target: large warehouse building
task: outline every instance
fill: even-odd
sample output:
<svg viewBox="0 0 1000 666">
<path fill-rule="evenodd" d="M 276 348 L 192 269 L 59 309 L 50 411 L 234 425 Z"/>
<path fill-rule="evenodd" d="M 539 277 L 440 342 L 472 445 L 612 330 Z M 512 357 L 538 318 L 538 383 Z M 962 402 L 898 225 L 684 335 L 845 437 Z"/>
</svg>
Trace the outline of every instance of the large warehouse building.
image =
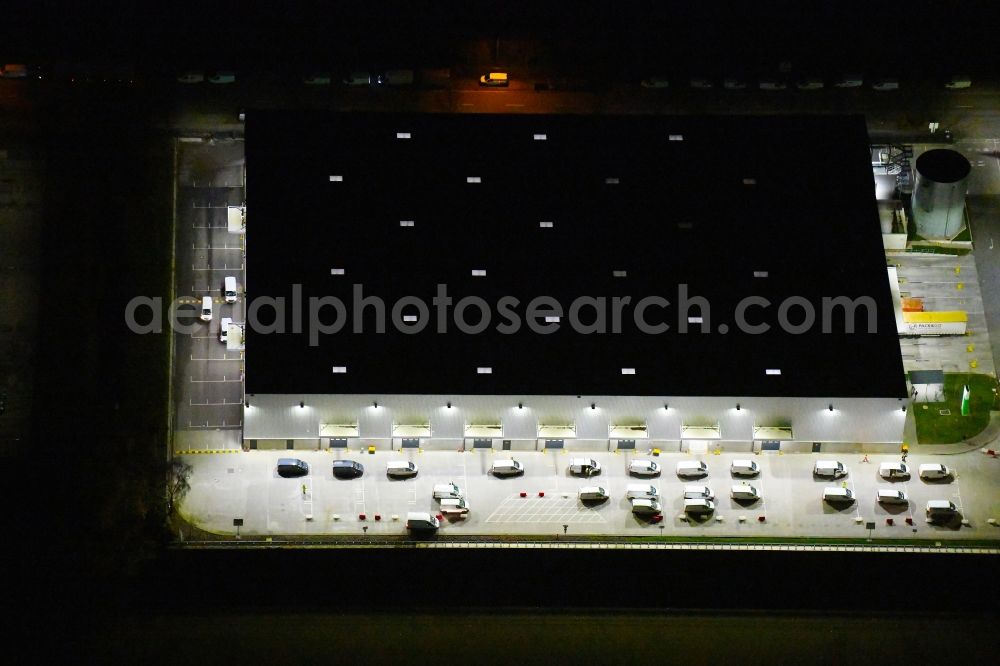
<svg viewBox="0 0 1000 666">
<path fill-rule="evenodd" d="M 244 438 L 249 448 L 349 447 L 646 449 L 685 450 L 813 447 L 826 442 L 899 443 L 902 439 L 907 393 L 886 272 L 865 125 L 861 117 L 737 117 L 338 114 L 253 110 L 247 118 L 247 321 Z"/>
</svg>

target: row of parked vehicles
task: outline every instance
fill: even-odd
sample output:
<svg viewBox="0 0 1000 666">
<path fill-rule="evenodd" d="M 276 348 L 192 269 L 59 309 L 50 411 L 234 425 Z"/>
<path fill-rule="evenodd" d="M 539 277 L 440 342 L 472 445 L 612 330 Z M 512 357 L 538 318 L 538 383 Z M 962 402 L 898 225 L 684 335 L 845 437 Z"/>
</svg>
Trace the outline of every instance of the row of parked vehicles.
<svg viewBox="0 0 1000 666">
<path fill-rule="evenodd" d="M 758 80 L 754 83 L 741 78 L 729 77 L 722 79 L 720 87 L 726 90 L 744 90 L 751 87 L 766 91 L 776 91 L 792 88 L 805 91 L 820 90 L 826 88 L 828 82 L 820 76 L 808 76 L 791 81 L 778 78 L 766 78 Z M 830 87 L 843 89 L 860 88 L 865 85 L 864 76 L 856 74 L 848 74 L 830 81 Z M 882 91 L 897 90 L 900 86 L 899 79 L 891 77 L 884 77 L 871 80 L 869 84 L 873 90 Z M 955 75 L 943 83 L 946 89 L 963 89 L 971 87 L 971 78 L 966 75 Z M 691 89 L 707 90 L 717 88 L 717 81 L 703 77 L 692 77 L 686 82 Z M 641 81 L 640 85 L 646 88 L 665 89 L 670 87 L 669 78 L 664 76 L 651 76 Z"/>
<path fill-rule="evenodd" d="M 841 461 L 834 460 L 817 460 L 814 465 L 813 472 L 815 476 L 835 479 L 847 476 L 848 471 Z M 881 477 L 888 480 L 908 480 L 911 474 L 910 466 L 903 462 L 888 461 L 880 463 L 878 472 Z M 919 466 L 918 472 L 921 479 L 934 481 L 939 480 L 945 480 L 953 478 L 953 470 L 945 465 L 938 463 L 926 463 Z"/>
</svg>

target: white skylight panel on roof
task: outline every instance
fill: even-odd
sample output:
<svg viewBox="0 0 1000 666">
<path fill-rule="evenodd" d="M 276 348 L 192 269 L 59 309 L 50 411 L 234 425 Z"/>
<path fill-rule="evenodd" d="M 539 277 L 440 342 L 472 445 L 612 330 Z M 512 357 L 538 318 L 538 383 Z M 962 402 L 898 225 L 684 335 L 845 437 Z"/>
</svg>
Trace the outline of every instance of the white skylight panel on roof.
<svg viewBox="0 0 1000 666">
<path fill-rule="evenodd" d="M 554 226 L 554 222 L 550 221 L 540 221 L 539 223 L 539 227 L 542 228 L 553 228 Z"/>
<path fill-rule="evenodd" d="M 614 275 L 612 276 L 618 278 L 627 277 L 627 271 L 623 270 L 613 270 L 612 274 Z"/>
<path fill-rule="evenodd" d="M 624 375 L 634 375 L 637 373 L 636 372 L 635 368 L 621 368 L 621 374 Z"/>
<path fill-rule="evenodd" d="M 484 269 L 472 269 L 471 271 L 471 275 L 475 277 L 485 277 L 486 275 L 486 270 Z"/>
<path fill-rule="evenodd" d="M 536 141 L 543 141 L 547 140 L 547 134 L 543 133 L 535 133 L 532 138 Z"/>
<path fill-rule="evenodd" d="M 606 178 L 605 179 L 605 183 L 608 184 L 619 184 L 621 180 L 617 177 L 608 177 Z"/>
<path fill-rule="evenodd" d="M 781 370 L 779 369 L 766 369 L 765 371 L 766 375 L 774 376 L 781 375 Z"/>
<path fill-rule="evenodd" d="M 396 134 L 396 138 L 399 139 L 409 139 L 412 137 L 411 136 L 410 132 L 397 132 Z"/>
<path fill-rule="evenodd" d="M 345 366 L 333 366 L 331 371 L 335 374 L 345 374 L 347 371 L 347 367 Z"/>
<path fill-rule="evenodd" d="M 480 183 L 482 182 L 481 177 L 477 176 L 468 176 L 466 180 L 468 184 L 469 183 Z"/>
<path fill-rule="evenodd" d="M 753 273 L 753 277 L 756 278 L 767 278 L 768 276 L 768 271 L 754 271 Z"/>
<path fill-rule="evenodd" d="M 400 220 L 400 227 L 414 227 L 414 221 L 412 220 Z"/>
<path fill-rule="evenodd" d="M 330 175 L 329 177 L 329 181 L 332 182 L 342 182 L 343 180 L 343 176 L 341 175 Z"/>
<path fill-rule="evenodd" d="M 345 273 L 345 269 L 343 268 L 331 268 L 330 270 L 330 274 L 333 275 L 344 275 Z"/>
<path fill-rule="evenodd" d="M 480 374 L 492 374 L 492 368 L 490 367 L 477 367 L 477 373 Z"/>
<path fill-rule="evenodd" d="M 668 138 L 670 142 L 671 141 L 682 141 L 685 139 L 684 138 L 682 134 L 669 134 Z"/>
</svg>

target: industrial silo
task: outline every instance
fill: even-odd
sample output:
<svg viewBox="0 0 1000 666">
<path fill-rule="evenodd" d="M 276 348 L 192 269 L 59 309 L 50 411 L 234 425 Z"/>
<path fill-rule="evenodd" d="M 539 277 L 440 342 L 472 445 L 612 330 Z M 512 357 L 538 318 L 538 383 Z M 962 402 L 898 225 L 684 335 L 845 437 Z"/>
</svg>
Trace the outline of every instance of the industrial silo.
<svg viewBox="0 0 1000 666">
<path fill-rule="evenodd" d="M 912 209 L 918 234 L 924 238 L 933 239 L 953 238 L 963 227 L 966 186 L 966 181 L 971 169 L 969 161 L 958 152 L 948 149 L 933 149 L 922 153 L 916 160 L 916 185 L 913 192 Z"/>
</svg>

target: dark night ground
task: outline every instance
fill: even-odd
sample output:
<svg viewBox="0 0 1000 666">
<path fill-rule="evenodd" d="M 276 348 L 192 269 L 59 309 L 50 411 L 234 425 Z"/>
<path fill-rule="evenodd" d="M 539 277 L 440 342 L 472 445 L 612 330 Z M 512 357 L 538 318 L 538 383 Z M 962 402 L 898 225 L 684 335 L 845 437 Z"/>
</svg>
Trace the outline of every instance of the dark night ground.
<svg viewBox="0 0 1000 666">
<path fill-rule="evenodd" d="M 997 581 L 995 558 L 858 556 L 607 553 L 480 553 L 372 552 L 164 553 L 158 489 L 166 383 L 163 339 L 132 339 L 120 326 L 123 301 L 136 293 L 166 293 L 171 145 L 146 122 L 156 101 L 76 98 L 37 117 L 48 158 L 44 259 L 50 267 L 40 298 L 43 306 L 38 374 L 35 433 L 21 460 L 11 461 L 14 502 L 8 502 L 9 542 L 15 545 L 14 570 L 9 573 L 11 606 L 41 613 L 21 613 L 23 623 L 59 628 L 62 636 L 91 631 L 84 654 L 96 645 L 189 646 L 201 658 L 223 649 L 227 631 L 260 658 L 292 635 L 314 637 L 304 648 L 316 655 L 337 638 L 363 632 L 366 650 L 377 650 L 380 637 L 400 635 L 399 624 L 431 628 L 414 639 L 416 655 L 467 644 L 497 650 L 496 631 L 480 631 L 472 620 L 409 619 L 410 606 L 435 613 L 444 606 L 483 608 L 621 607 L 631 618 L 656 608 L 865 609 L 881 614 L 872 621 L 821 620 L 789 627 L 779 619 L 765 620 L 770 641 L 815 648 L 832 660 L 838 655 L 835 641 L 845 640 L 862 654 L 877 655 L 881 636 L 905 637 L 907 650 L 949 645 L 933 657 L 979 657 L 995 640 L 977 617 L 995 613 Z M 174 19 L 165 2 L 153 13 L 136 1 L 120 13 L 88 15 L 90 3 L 38 3 L 0 29 L 1 42 L 14 52 L 64 58 L 105 52 L 172 69 L 176 63 L 226 59 L 236 65 L 290 51 L 289 63 L 322 55 L 347 65 L 393 51 L 406 64 L 446 64 L 458 35 L 559 35 L 550 59 L 556 66 L 642 72 L 667 65 L 713 69 L 728 62 L 772 63 L 785 52 L 799 61 L 878 63 L 883 55 L 908 70 L 934 72 L 957 63 L 974 74 L 996 65 L 982 59 L 991 23 L 981 15 L 955 20 L 947 2 L 938 12 L 895 4 L 822 17 L 803 8 L 811 3 L 779 3 L 793 12 L 736 16 L 715 21 L 720 2 L 670 18 L 675 2 L 654 25 L 633 12 L 594 21 L 558 9 L 495 21 L 486 12 L 463 23 L 437 9 L 417 22 L 365 15 L 361 30 L 346 20 L 319 21 L 304 40 L 279 28 L 292 22 L 283 14 L 253 26 L 264 9 L 247 10 L 244 3 L 215 3 L 241 13 L 236 30 L 226 31 L 229 13 L 199 8 Z M 575 652 L 613 660 L 606 647 L 625 635 L 651 658 L 666 653 L 649 647 L 673 637 L 705 646 L 734 645 L 734 626 L 754 625 L 754 619 L 686 624 L 664 617 L 674 635 L 653 624 L 622 626 L 620 613 L 562 623 L 521 649 L 536 654 L 573 638 L 586 644 L 581 626 L 594 628 L 598 650 Z M 908 611 L 970 613 L 936 625 Z M 506 591 L 487 585 L 501 571 L 519 581 Z M 358 609 L 387 609 L 368 629 Z M 520 614 L 514 611 L 482 621 L 488 627 L 501 626 Z M 406 574 L 409 587 L 400 594 L 387 585 Z M 44 459 L 44 479 L 28 464 L 31 459 Z M 616 25 L 617 38 L 598 26 Z M 846 53 L 861 43 L 868 51 Z"/>
</svg>

